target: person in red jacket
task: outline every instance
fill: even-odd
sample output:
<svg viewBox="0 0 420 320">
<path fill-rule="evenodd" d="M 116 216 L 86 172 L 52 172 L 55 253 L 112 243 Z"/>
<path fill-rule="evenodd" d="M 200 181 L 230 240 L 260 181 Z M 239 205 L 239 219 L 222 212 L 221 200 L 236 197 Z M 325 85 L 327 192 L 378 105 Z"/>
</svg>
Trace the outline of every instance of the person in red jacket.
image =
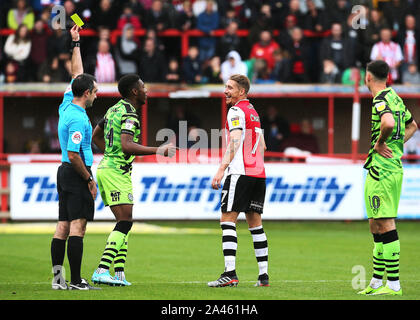
<svg viewBox="0 0 420 320">
<path fill-rule="evenodd" d="M 263 30 L 260 34 L 260 41 L 254 44 L 251 50 L 250 58 L 264 59 L 267 63 L 269 71 L 273 69 L 275 62 L 273 55 L 273 52 L 279 48 L 279 46 L 272 38 L 271 32 L 267 30 Z"/>
<path fill-rule="evenodd" d="M 134 28 L 135 30 L 143 28 L 142 27 L 142 25 L 138 16 L 133 13 L 133 9 L 130 5 L 126 5 L 123 10 L 123 12 L 119 19 L 117 23 L 117 29 L 122 30 L 127 23 L 131 24 Z"/>
</svg>

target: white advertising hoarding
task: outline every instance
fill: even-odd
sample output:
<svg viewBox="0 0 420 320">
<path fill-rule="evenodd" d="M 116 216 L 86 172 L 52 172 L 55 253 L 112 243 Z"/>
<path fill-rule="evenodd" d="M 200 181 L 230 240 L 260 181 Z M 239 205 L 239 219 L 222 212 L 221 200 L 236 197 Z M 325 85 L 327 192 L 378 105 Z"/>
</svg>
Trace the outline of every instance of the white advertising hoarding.
<svg viewBox="0 0 420 320">
<path fill-rule="evenodd" d="M 294 164 L 266 164 L 267 186 L 264 213 L 264 219 L 327 219 L 332 220 L 361 219 L 365 217 L 363 201 L 363 170 L 360 165 L 316 165 Z M 134 203 L 133 219 L 220 219 L 220 190 L 211 189 L 211 181 L 218 165 L 208 164 L 139 164 L 135 163 L 132 174 Z M 11 169 L 11 217 L 15 220 L 56 220 L 58 216 L 58 197 L 56 189 L 56 173 L 59 163 L 32 163 L 30 164 L 12 164 Z M 95 220 L 113 219 L 112 212 L 104 206 L 98 193 L 95 205 Z M 96 173 L 96 166 L 92 166 L 93 172 Z"/>
</svg>

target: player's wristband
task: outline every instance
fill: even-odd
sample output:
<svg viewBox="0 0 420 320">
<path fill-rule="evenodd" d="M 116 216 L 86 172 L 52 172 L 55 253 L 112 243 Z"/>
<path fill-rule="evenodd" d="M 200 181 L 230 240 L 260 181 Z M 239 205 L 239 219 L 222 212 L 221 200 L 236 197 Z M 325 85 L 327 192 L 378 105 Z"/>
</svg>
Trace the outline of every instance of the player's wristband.
<svg viewBox="0 0 420 320">
<path fill-rule="evenodd" d="M 76 41 L 72 41 L 71 44 L 71 49 L 73 49 L 75 47 L 79 47 L 80 49 L 80 40 Z"/>
<path fill-rule="evenodd" d="M 87 183 L 91 183 L 89 182 L 93 181 L 93 177 L 92 176 L 88 176 L 90 177 L 86 180 Z"/>
</svg>

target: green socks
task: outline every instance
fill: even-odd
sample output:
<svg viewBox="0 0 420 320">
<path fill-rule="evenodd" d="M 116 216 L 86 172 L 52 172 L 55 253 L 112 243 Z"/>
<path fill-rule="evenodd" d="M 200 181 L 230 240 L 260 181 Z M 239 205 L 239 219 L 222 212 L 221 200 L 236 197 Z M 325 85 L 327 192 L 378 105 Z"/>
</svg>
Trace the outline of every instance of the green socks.
<svg viewBox="0 0 420 320">
<path fill-rule="evenodd" d="M 383 258 L 385 263 L 385 267 L 387 274 L 387 284 L 392 290 L 396 291 L 400 291 L 399 274 L 399 266 L 400 246 L 400 242 L 398 236 L 397 230 L 393 230 L 382 234 L 383 248 Z"/>
<path fill-rule="evenodd" d="M 113 230 L 107 239 L 107 243 L 99 264 L 98 268 L 101 268 L 109 270 L 110 267 L 118 253 L 124 243 L 126 234 Z"/>
<path fill-rule="evenodd" d="M 381 280 L 383 279 L 385 268 L 385 264 L 383 258 L 383 245 L 382 241 L 381 236 L 380 234 L 373 234 L 374 239 L 373 260 L 373 278 Z"/>
</svg>

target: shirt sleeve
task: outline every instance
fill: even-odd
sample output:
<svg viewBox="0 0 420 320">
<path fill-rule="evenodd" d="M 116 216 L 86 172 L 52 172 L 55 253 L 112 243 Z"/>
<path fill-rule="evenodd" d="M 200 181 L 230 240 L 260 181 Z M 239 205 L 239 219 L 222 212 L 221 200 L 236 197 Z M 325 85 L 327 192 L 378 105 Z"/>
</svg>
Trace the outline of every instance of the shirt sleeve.
<svg viewBox="0 0 420 320">
<path fill-rule="evenodd" d="M 72 84 L 74 80 L 73 78 L 70 83 L 67 87 L 64 93 L 64 95 L 62 103 L 63 105 L 66 102 L 71 102 L 73 100 L 74 96 L 72 90 Z"/>
<path fill-rule="evenodd" d="M 386 113 L 393 113 L 389 106 L 385 100 L 377 100 L 375 101 L 374 102 L 374 106 L 376 111 L 379 116 L 380 117 L 381 117 Z"/>
<path fill-rule="evenodd" d="M 70 124 L 68 129 L 69 131 L 69 136 L 67 144 L 67 151 L 70 151 L 79 153 L 82 142 L 84 137 L 85 131 L 85 127 L 83 119 L 75 119 L 70 122 Z"/>
<path fill-rule="evenodd" d="M 405 121 L 405 126 L 409 125 L 414 119 L 413 118 L 411 112 L 407 109 L 409 108 L 406 108 L 405 112 L 404 123 Z"/>
<path fill-rule="evenodd" d="M 244 130 L 245 128 L 245 119 L 243 111 L 238 108 L 234 107 L 231 107 L 228 113 L 227 118 L 228 127 L 229 131 L 231 131 L 237 129 Z"/>
<path fill-rule="evenodd" d="M 121 134 L 125 133 L 126 134 L 135 135 L 136 129 L 140 128 L 138 117 L 136 113 L 125 113 L 121 118 Z"/>
</svg>

